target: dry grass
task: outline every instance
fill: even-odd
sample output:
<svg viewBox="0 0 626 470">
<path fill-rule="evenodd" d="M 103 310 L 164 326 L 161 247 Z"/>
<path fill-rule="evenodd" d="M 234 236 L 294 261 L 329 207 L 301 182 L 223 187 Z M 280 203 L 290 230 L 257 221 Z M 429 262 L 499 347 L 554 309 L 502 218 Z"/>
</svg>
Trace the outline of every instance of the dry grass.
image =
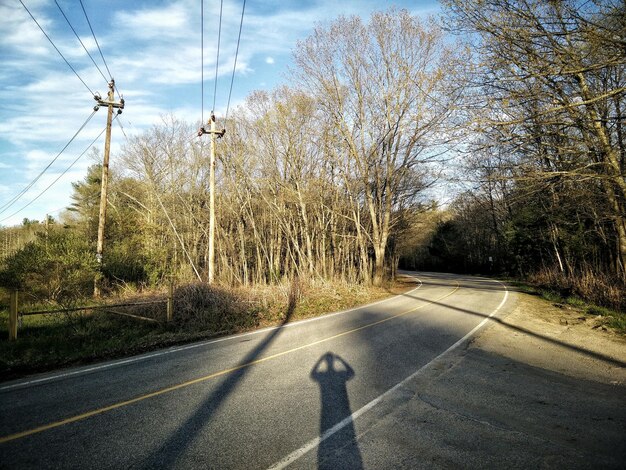
<svg viewBox="0 0 626 470">
<path fill-rule="evenodd" d="M 202 283 L 191 283 L 177 287 L 174 293 L 174 320 L 177 327 L 185 329 L 219 332 L 226 331 L 235 331 L 252 327 L 258 323 L 257 316 L 259 309 L 228 288 Z"/>
<path fill-rule="evenodd" d="M 626 311 L 626 286 L 622 280 L 615 279 L 603 274 L 595 273 L 590 270 L 586 270 L 580 273 L 568 276 L 555 269 L 545 269 L 537 273 L 528 277 L 529 282 L 540 287 L 555 290 L 562 298 L 578 297 L 586 301 L 605 307 L 624 312 Z"/>
<path fill-rule="evenodd" d="M 18 377 L 29 373 L 125 356 L 228 333 L 240 332 L 346 309 L 371 302 L 401 292 L 413 286 L 398 282 L 380 288 L 314 279 L 297 279 L 273 285 L 235 288 L 197 283 L 178 285 L 174 292 L 174 322 L 164 323 L 167 294 L 164 290 L 147 292 L 125 292 L 123 296 L 109 299 L 109 303 L 122 303 L 160 301 L 156 304 L 115 308 L 114 310 L 160 320 L 156 323 L 102 312 L 73 315 L 38 315 L 25 317 L 16 342 L 8 342 L 6 334 L 0 337 L 0 380 Z M 6 333 L 8 312 L 0 307 L 0 323 Z"/>
</svg>

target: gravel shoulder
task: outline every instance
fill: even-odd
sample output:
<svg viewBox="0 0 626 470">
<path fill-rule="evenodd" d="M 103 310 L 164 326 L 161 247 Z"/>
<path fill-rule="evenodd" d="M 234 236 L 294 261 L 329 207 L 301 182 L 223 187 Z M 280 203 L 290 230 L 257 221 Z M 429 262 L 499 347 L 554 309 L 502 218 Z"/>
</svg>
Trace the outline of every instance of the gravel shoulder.
<svg viewBox="0 0 626 470">
<path fill-rule="evenodd" d="M 499 319 L 477 337 L 470 347 L 502 356 L 528 365 L 563 374 L 571 377 L 615 385 L 626 386 L 626 337 L 618 334 L 602 326 L 601 318 L 586 315 L 570 307 L 551 303 L 531 295 L 518 293 L 516 297 L 516 307 L 503 319 Z"/>
</svg>

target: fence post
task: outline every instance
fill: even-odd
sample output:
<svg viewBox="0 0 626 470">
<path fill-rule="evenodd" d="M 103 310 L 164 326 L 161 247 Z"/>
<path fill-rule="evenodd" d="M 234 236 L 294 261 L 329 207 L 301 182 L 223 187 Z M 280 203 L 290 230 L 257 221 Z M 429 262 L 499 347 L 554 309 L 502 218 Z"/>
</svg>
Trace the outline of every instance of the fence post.
<svg viewBox="0 0 626 470">
<path fill-rule="evenodd" d="M 14 341 L 17 339 L 18 321 L 18 290 L 13 290 L 10 294 L 10 301 L 9 324 L 9 341 Z"/>
<path fill-rule="evenodd" d="M 174 281 L 173 277 L 170 277 L 169 282 L 168 288 L 167 309 L 167 319 L 166 317 L 167 322 L 171 322 L 173 319 L 173 297 L 174 285 Z"/>
</svg>

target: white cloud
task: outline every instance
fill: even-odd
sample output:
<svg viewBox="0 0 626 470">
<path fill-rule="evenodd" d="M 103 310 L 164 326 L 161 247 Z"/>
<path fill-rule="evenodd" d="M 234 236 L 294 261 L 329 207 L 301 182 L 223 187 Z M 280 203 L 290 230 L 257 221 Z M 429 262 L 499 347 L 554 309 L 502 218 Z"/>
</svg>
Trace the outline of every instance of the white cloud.
<svg viewBox="0 0 626 470">
<path fill-rule="evenodd" d="M 11 197 L 25 187 L 63 147 L 89 115 L 95 103 L 89 93 L 59 56 L 19 2 L 0 1 L 0 35 L 1 39 L 0 72 L 0 194 Z M 93 23 L 98 40 L 119 90 L 126 98 L 126 107 L 120 119 L 127 136 L 136 135 L 161 122 L 161 117 L 170 113 L 182 120 L 194 123 L 201 119 L 201 84 L 200 3 L 196 0 L 166 0 L 159 2 L 138 1 L 122 3 L 125 9 L 99 16 L 98 23 Z M 371 0 L 346 0 L 340 4 L 333 0 L 318 0 L 314 2 L 286 2 L 269 0 L 262 2 L 248 2 L 243 25 L 230 112 L 245 102 L 245 95 L 254 88 L 275 86 L 282 78 L 275 63 L 284 64 L 298 39 L 304 39 L 317 23 L 330 21 L 340 14 L 368 13 L 373 10 L 387 8 L 389 3 Z M 50 0 L 27 0 L 28 7 L 81 77 L 95 93 L 107 94 L 107 84 Z M 224 115 L 236 51 L 242 0 L 224 0 L 216 108 L 218 119 Z M 206 120 L 212 104 L 220 2 L 204 2 L 204 116 Z M 13 220 L 18 224 L 23 217 L 43 219 L 48 202 L 56 208 L 68 203 L 71 190 L 70 182 L 82 179 L 89 163 L 88 153 L 41 198 Z M 97 113 L 49 171 L 25 196 L 34 197 L 50 176 L 58 175 L 104 129 L 106 109 Z M 62 2 L 64 10 L 75 24 L 83 42 L 102 70 L 106 74 L 97 49 L 80 11 L 73 16 L 68 2 Z M 113 125 L 112 159 L 125 141 L 118 125 Z M 89 13 L 93 21 L 97 14 L 93 5 Z M 103 147 L 102 138 L 95 145 Z"/>
<path fill-rule="evenodd" d="M 174 4 L 161 8 L 142 9 L 131 11 L 121 11 L 115 14 L 115 23 L 128 34 L 141 39 L 160 39 L 176 37 L 183 37 L 189 33 L 189 29 L 192 12 L 182 4 Z"/>
</svg>

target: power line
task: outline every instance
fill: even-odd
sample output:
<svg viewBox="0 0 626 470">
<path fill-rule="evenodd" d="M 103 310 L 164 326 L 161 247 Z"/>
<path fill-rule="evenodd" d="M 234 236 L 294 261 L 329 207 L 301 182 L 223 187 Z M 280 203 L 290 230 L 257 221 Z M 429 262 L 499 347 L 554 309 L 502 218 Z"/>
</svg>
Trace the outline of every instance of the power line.
<svg viewBox="0 0 626 470">
<path fill-rule="evenodd" d="M 122 127 L 121 119 L 117 119 L 116 121 L 118 124 L 122 132 L 122 133 L 127 141 L 129 140 L 127 134 L 126 135 L 123 125 Z"/>
<path fill-rule="evenodd" d="M 63 55 L 39 23 L 35 18 L 30 11 L 23 2 L 22 0 L 19 0 L 22 5 L 39 28 L 54 48 L 69 67 L 88 90 L 91 94 L 95 96 L 94 93 L 80 76 L 74 68 Z"/>
<path fill-rule="evenodd" d="M 43 170 L 21 191 L 9 201 L 0 207 L 0 214 L 6 211 L 10 207 L 36 183 L 41 177 L 51 166 L 60 156 L 67 148 L 88 123 L 96 112 L 95 109 L 80 127 L 77 131 L 67 143 L 61 150 Z"/>
<path fill-rule="evenodd" d="M 67 206 L 63 206 L 63 207 L 53 210 L 49 210 L 47 211 L 48 215 L 58 213 L 62 211 L 67 209 Z"/>
<path fill-rule="evenodd" d="M 23 210 L 28 207 L 37 200 L 45 193 L 55 184 L 57 183 L 59 179 L 65 175 L 78 161 L 91 147 L 102 135 L 106 131 L 106 126 L 98 135 L 89 145 L 61 174 L 32 200 L 10 215 L 0 220 L 2 222 L 7 220 L 17 214 Z"/>
<path fill-rule="evenodd" d="M 203 115 L 204 109 L 204 0 L 201 0 L 201 125 L 204 125 L 204 113 Z"/>
<path fill-rule="evenodd" d="M 55 3 L 71 29 L 87 54 L 93 63 L 96 68 L 100 73 L 108 85 L 108 80 L 100 68 L 97 64 L 84 44 L 76 31 L 62 9 L 57 0 L 55 0 Z"/>
<path fill-rule="evenodd" d="M 79 1 L 87 22 L 91 31 L 93 37 L 105 66 L 109 75 L 109 78 L 112 79 L 112 75 L 107 64 L 105 59 L 104 58 L 102 51 L 98 42 L 85 9 L 82 0 L 79 0 Z"/>
<path fill-rule="evenodd" d="M 235 57 L 234 62 L 228 99 L 225 117 L 226 121 L 228 117 L 231 98 L 234 80 L 237 62 L 238 54 L 240 43 L 244 16 L 246 3 L 246 0 L 243 0 L 243 4 L 240 23 L 237 44 Z"/>
<path fill-rule="evenodd" d="M 95 42 L 103 62 L 111 80 L 113 80 L 113 77 L 107 63 L 105 59 L 98 41 L 89 19 L 82 0 L 80 0 L 81 7 Z M 119 89 L 119 87 L 116 87 L 116 91 L 118 95 L 118 98 L 122 99 Z M 108 82 L 110 80 L 107 80 L 107 84 Z"/>
<path fill-rule="evenodd" d="M 218 77 L 219 59 L 220 53 L 221 31 L 222 22 L 223 4 L 223 0 L 220 0 L 220 11 L 219 22 L 218 33 L 217 54 L 215 72 L 214 92 L 213 99 L 213 106 L 212 110 L 214 113 L 216 100 L 217 85 Z"/>
</svg>

